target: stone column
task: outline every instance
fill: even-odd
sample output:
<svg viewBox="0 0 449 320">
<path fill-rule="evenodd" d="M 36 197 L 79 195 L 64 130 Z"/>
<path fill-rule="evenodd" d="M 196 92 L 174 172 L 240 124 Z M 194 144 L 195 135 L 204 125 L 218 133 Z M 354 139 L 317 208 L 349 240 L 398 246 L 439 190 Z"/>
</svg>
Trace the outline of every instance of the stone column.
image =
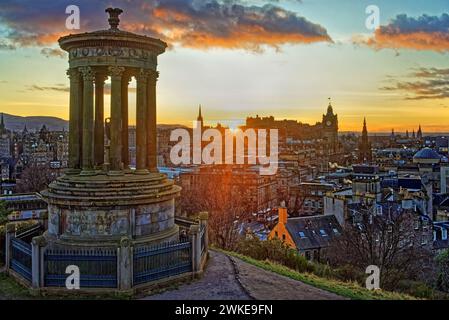
<svg viewBox="0 0 449 320">
<path fill-rule="evenodd" d="M 148 86 L 147 84 L 148 74 L 145 70 L 141 69 L 137 76 L 137 92 L 136 115 L 136 174 L 146 174 L 150 172 L 147 169 L 147 127 L 147 90 Z"/>
<path fill-rule="evenodd" d="M 42 264 L 41 258 L 43 257 L 42 253 L 43 249 L 46 245 L 46 241 L 44 236 L 38 236 L 33 238 L 31 243 L 32 247 L 32 285 L 33 289 L 40 288 L 43 284 L 42 282 L 41 284 L 42 274 L 44 271 L 42 267 L 43 263 Z"/>
<path fill-rule="evenodd" d="M 67 173 L 70 174 L 78 174 L 80 171 L 80 162 L 81 137 L 81 133 L 80 131 L 82 118 L 81 117 L 82 106 L 82 102 L 80 98 L 80 92 L 82 93 L 81 77 L 79 71 L 76 69 L 70 69 L 66 72 L 70 80 L 70 90 L 69 133 L 69 163 Z"/>
<path fill-rule="evenodd" d="M 193 273 L 197 273 L 201 271 L 201 245 L 200 232 L 199 225 L 194 224 L 190 226 L 189 232 L 189 236 L 192 246 L 191 248 L 192 252 L 192 269 Z"/>
<path fill-rule="evenodd" d="M 5 264 L 6 270 L 9 270 L 10 268 L 12 258 L 11 255 L 11 240 L 14 236 L 15 232 L 15 224 L 13 223 L 8 223 L 7 225 L 6 223 L 5 246 Z"/>
<path fill-rule="evenodd" d="M 118 270 L 118 289 L 122 291 L 125 290 L 131 290 L 133 282 L 133 247 L 131 246 L 131 242 L 129 238 L 123 237 L 120 242 L 118 261 L 117 272 Z"/>
<path fill-rule="evenodd" d="M 147 117 L 148 121 L 147 136 L 147 166 L 150 172 L 158 172 L 157 165 L 157 124 L 156 101 L 156 85 L 159 73 L 155 71 L 151 71 L 149 75 L 147 90 Z"/>
<path fill-rule="evenodd" d="M 91 67 L 83 67 L 79 69 L 83 76 L 83 126 L 82 149 L 82 168 L 81 175 L 95 175 L 94 164 L 94 156 L 93 151 L 94 139 L 94 86 L 95 74 Z"/>
<path fill-rule="evenodd" d="M 123 166 L 125 170 L 129 169 L 129 151 L 128 122 L 129 124 L 128 114 L 129 110 L 128 105 L 128 88 L 130 80 L 129 75 L 124 75 L 122 81 L 122 88 L 121 92 L 122 100 L 122 156 Z"/>
<path fill-rule="evenodd" d="M 95 127 L 94 146 L 94 150 L 95 166 L 98 168 L 102 168 L 104 161 L 104 137 L 105 133 L 104 120 L 104 83 L 107 78 L 104 74 L 97 74 L 95 80 Z"/>
<path fill-rule="evenodd" d="M 115 67 L 109 67 L 109 71 L 111 75 L 111 130 L 110 153 L 110 175 L 123 175 L 122 150 L 122 109 L 121 111 L 122 103 L 122 75 L 126 68 L 113 66 Z"/>
</svg>

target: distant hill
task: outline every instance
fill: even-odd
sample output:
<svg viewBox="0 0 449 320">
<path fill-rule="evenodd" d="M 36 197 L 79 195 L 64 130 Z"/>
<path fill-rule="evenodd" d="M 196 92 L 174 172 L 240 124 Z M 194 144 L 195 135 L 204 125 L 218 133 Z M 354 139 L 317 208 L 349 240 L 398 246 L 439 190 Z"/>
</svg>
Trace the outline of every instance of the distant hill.
<svg viewBox="0 0 449 320">
<path fill-rule="evenodd" d="M 8 130 L 17 131 L 22 131 L 26 123 L 26 125 L 28 130 L 33 131 L 38 130 L 45 124 L 47 128 L 51 131 L 58 131 L 63 129 L 68 131 L 68 121 L 56 117 L 44 116 L 35 116 L 23 117 L 4 113 L 4 119 L 5 125 Z"/>
<path fill-rule="evenodd" d="M 63 128 L 67 131 L 69 128 L 69 122 L 65 120 L 56 117 L 46 116 L 32 116 L 24 117 L 3 113 L 4 117 L 5 125 L 8 130 L 17 131 L 22 131 L 26 123 L 26 125 L 28 130 L 31 131 L 40 130 L 44 123 L 50 131 L 59 131 L 63 129 Z M 187 128 L 186 126 L 174 124 L 158 124 L 158 128 L 164 128 L 168 129 L 173 128 Z"/>
</svg>

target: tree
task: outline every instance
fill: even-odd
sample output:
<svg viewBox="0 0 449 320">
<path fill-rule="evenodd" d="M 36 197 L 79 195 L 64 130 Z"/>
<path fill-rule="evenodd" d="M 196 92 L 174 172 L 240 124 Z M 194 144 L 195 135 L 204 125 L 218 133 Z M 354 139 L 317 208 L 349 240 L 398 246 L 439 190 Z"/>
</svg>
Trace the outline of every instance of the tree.
<svg viewBox="0 0 449 320">
<path fill-rule="evenodd" d="M 4 201 L 0 201 L 0 225 L 2 225 L 8 222 L 8 216 L 10 212 L 11 211 L 7 209 L 6 202 Z"/>
<path fill-rule="evenodd" d="M 446 249 L 438 255 L 436 259 L 438 271 L 437 284 L 438 289 L 443 290 L 441 291 L 449 292 L 449 249 Z"/>
<path fill-rule="evenodd" d="M 251 215 L 251 204 L 248 200 L 248 192 L 243 185 L 234 183 L 234 178 L 230 172 L 213 178 L 210 177 L 199 180 L 191 189 L 181 192 L 181 202 L 182 210 L 186 212 L 190 215 L 204 211 L 209 212 L 209 218 L 208 222 L 209 230 L 209 237 L 211 242 L 220 247 L 226 249 L 234 249 L 241 233 L 241 226 Z"/>
<path fill-rule="evenodd" d="M 394 289 L 399 281 L 403 279 L 413 280 L 418 278 L 425 270 L 431 260 L 429 250 L 421 245 L 423 234 L 415 230 L 415 225 L 417 214 L 391 204 L 384 210 L 383 214 L 375 213 L 374 207 L 363 207 L 354 214 L 352 223 L 348 221 L 341 236 L 334 239 L 327 255 L 331 263 L 336 266 L 351 265 L 363 273 L 369 265 L 375 265 L 379 267 L 381 275 L 381 288 L 386 289 Z"/>
<path fill-rule="evenodd" d="M 57 178 L 57 173 L 51 170 L 48 165 L 39 165 L 35 163 L 31 163 L 22 173 L 21 177 L 18 181 L 16 187 L 18 193 L 24 193 L 39 192 L 47 188 L 48 184 L 49 184 Z"/>
</svg>

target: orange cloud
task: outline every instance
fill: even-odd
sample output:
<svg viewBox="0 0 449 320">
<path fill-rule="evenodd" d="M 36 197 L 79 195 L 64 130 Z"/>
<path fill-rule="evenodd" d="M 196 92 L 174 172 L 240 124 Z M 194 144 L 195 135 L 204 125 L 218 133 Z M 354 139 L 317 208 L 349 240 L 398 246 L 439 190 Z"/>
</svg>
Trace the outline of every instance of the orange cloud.
<svg viewBox="0 0 449 320">
<path fill-rule="evenodd" d="M 261 51 L 267 46 L 277 48 L 285 44 L 307 44 L 317 42 L 333 42 L 325 28 L 304 18 L 293 12 L 274 5 L 247 5 L 237 0 L 220 2 L 216 0 L 132 0 L 116 0 L 114 5 L 124 8 L 121 27 L 132 32 L 141 33 L 160 38 L 168 42 L 170 46 L 177 45 L 192 48 L 204 49 L 211 48 L 243 49 Z M 74 32 L 65 28 L 65 6 L 72 3 L 68 0 L 62 0 L 55 5 L 54 0 L 23 1 L 19 4 L 13 0 L 3 0 L 0 16 L 0 26 L 4 26 L 7 31 L 5 38 L 10 46 L 48 46 L 56 43 L 59 37 Z M 81 13 L 81 32 L 103 29 L 107 26 L 104 10 L 109 4 L 110 0 L 77 0 Z"/>
<path fill-rule="evenodd" d="M 369 39 L 366 44 L 377 49 L 382 49 L 386 48 L 399 49 L 428 50 L 444 53 L 449 51 L 449 33 L 437 32 L 428 33 L 426 32 L 417 32 L 402 34 L 393 34 L 383 33 L 381 29 L 377 29 L 374 37 Z"/>
<path fill-rule="evenodd" d="M 419 17 L 409 17 L 404 14 L 399 15 L 387 25 L 379 27 L 375 32 L 373 36 L 368 39 L 358 39 L 354 41 L 357 43 L 363 43 L 376 49 L 386 49 L 384 48 L 399 49 L 426 50 L 444 53 L 449 52 L 449 15 L 445 13 L 440 16 L 433 16 L 423 15 Z"/>
</svg>

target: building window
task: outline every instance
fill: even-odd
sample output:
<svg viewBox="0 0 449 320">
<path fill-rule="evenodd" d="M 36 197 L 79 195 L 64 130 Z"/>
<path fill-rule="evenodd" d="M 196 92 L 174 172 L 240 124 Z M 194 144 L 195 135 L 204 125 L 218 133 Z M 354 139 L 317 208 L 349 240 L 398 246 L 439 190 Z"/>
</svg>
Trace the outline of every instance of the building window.
<svg viewBox="0 0 449 320">
<path fill-rule="evenodd" d="M 422 245 L 426 245 L 428 242 L 427 243 L 427 238 L 424 236 L 423 235 L 421 242 Z"/>
<path fill-rule="evenodd" d="M 326 231 L 323 229 L 318 230 L 320 231 L 320 235 L 324 237 L 328 236 L 327 235 Z"/>
<path fill-rule="evenodd" d="M 303 239 L 307 237 L 305 235 L 304 232 L 300 231 L 299 234 L 300 238 Z"/>
<path fill-rule="evenodd" d="M 285 234 L 284 233 L 282 236 L 282 240 L 284 240 L 285 242 L 286 238 Z"/>
</svg>

